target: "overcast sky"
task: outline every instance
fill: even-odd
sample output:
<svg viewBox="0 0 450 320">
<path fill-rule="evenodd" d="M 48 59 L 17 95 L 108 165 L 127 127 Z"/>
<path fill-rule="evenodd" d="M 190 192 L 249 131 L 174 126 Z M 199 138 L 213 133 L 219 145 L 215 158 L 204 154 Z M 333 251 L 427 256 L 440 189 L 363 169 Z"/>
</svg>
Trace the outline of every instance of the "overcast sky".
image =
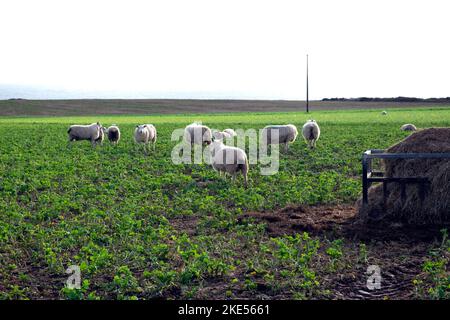
<svg viewBox="0 0 450 320">
<path fill-rule="evenodd" d="M 1 0 L 0 8 L 0 98 L 22 97 L 27 98 L 94 98 L 208 98 L 305 99 L 305 55 L 310 55 L 310 98 L 317 99 L 326 97 L 393 96 L 442 97 L 450 95 L 450 6 L 444 1 L 431 0 L 423 1 L 380 0 L 376 1 L 323 0 L 305 1 L 194 0 L 122 1 L 43 0 L 37 1 Z"/>
</svg>

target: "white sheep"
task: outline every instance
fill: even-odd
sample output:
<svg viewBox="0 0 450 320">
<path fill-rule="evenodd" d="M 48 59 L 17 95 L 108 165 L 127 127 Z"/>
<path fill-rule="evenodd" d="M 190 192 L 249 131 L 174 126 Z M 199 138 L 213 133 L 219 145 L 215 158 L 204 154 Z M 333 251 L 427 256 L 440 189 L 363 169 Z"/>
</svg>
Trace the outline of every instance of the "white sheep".
<svg viewBox="0 0 450 320">
<path fill-rule="evenodd" d="M 273 144 L 284 144 L 284 149 L 287 153 L 289 143 L 295 142 L 298 132 L 297 127 L 291 124 L 286 125 L 271 125 L 264 127 L 261 133 L 262 145 L 264 147 Z M 278 134 L 278 139 L 277 137 Z"/>
<path fill-rule="evenodd" d="M 139 144 L 143 144 L 144 148 L 144 152 L 145 150 L 146 152 L 150 142 L 151 143 L 153 144 L 153 150 L 155 150 L 155 145 L 157 137 L 157 132 L 155 127 L 151 124 L 144 124 L 142 125 L 137 125 L 134 134 L 134 138 L 135 142 Z"/>
<path fill-rule="evenodd" d="M 417 131 L 417 127 L 415 125 L 411 124 L 405 124 L 401 126 L 401 130 L 404 131 Z"/>
<path fill-rule="evenodd" d="M 101 124 L 98 121 L 97 123 L 93 123 L 89 125 L 71 125 L 67 131 L 69 139 L 69 143 L 70 142 L 74 141 L 87 140 L 91 141 L 91 145 L 94 146 L 98 143 L 101 143 L 103 138 L 103 132 Z"/>
<path fill-rule="evenodd" d="M 106 131 L 108 138 L 109 141 L 113 144 L 117 145 L 120 139 L 120 129 L 114 124 L 110 126 Z"/>
<path fill-rule="evenodd" d="M 223 172 L 232 176 L 234 182 L 238 173 L 242 173 L 244 180 L 245 187 L 249 186 L 248 185 L 248 174 L 249 168 L 248 159 L 245 151 L 237 147 L 227 146 L 223 144 L 222 140 L 215 139 L 209 147 L 211 154 L 211 163 L 214 170 L 218 171 L 221 176 L 222 172 Z"/>
<path fill-rule="evenodd" d="M 212 141 L 212 134 L 211 129 L 206 126 L 199 124 L 195 123 L 189 124 L 191 125 L 186 126 L 184 134 L 184 139 L 186 143 L 190 143 L 191 145 L 196 144 L 200 145 L 207 144 L 209 145 Z"/>
<path fill-rule="evenodd" d="M 223 140 L 229 138 L 233 137 L 232 136 L 229 132 L 223 131 L 213 131 L 212 134 L 214 138 L 214 139 Z"/>
<path fill-rule="evenodd" d="M 320 136 L 320 129 L 316 121 L 314 120 L 308 120 L 303 126 L 302 130 L 302 134 L 309 147 L 312 149 L 316 147 L 316 143 Z"/>
<path fill-rule="evenodd" d="M 236 132 L 232 129 L 228 128 L 226 129 L 224 129 L 223 132 L 227 133 L 232 137 L 233 137 L 237 136 Z"/>
<path fill-rule="evenodd" d="M 381 115 L 387 115 L 387 111 L 383 111 L 382 110 Z"/>
</svg>

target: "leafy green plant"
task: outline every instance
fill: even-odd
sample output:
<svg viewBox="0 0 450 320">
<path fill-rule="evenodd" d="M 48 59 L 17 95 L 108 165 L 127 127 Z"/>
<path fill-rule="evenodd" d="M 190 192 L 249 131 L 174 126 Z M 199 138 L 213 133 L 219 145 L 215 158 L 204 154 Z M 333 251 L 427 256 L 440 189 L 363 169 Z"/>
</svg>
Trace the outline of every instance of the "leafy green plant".
<svg viewBox="0 0 450 320">
<path fill-rule="evenodd" d="M 300 298 L 321 297 L 323 293 L 319 289 L 333 270 L 326 269 L 328 258 L 338 268 L 346 256 L 345 247 L 303 234 L 270 238 L 267 226 L 257 221 L 239 221 L 248 212 L 277 210 L 286 206 L 352 203 L 358 198 L 361 188 L 361 152 L 369 147 L 384 148 L 405 137 L 406 133 L 397 130 L 400 124 L 412 122 L 422 127 L 450 126 L 450 108 L 390 110 L 388 119 L 374 116 L 374 110 L 315 111 L 314 115 L 323 132 L 314 153 L 299 138 L 280 159 L 280 171 L 274 176 L 260 176 L 261 164 L 250 164 L 250 185 L 248 189 L 219 177 L 208 165 L 177 165 L 171 162 L 171 151 L 176 143 L 170 139 L 173 130 L 199 120 L 213 128 L 261 128 L 270 123 L 294 123 L 299 128 L 309 116 L 301 112 L 237 113 L 190 115 L 35 117 L 0 117 L 0 266 L 0 297 L 6 299 L 44 298 L 89 299 L 138 299 L 159 296 L 174 298 L 201 293 L 204 286 L 221 280 L 233 287 L 233 298 L 246 289 L 245 279 L 264 287 L 267 294 L 283 294 Z M 93 149 L 87 141 L 67 146 L 67 125 L 94 121 L 121 126 L 122 138 L 117 146 L 104 145 Z M 157 152 L 146 155 L 135 146 L 132 136 L 136 123 L 154 123 L 158 130 Z M 428 266 L 421 279 L 425 291 L 432 287 L 434 297 L 441 296 L 445 278 L 438 266 Z M 85 287 L 74 291 L 64 289 L 65 266 L 79 264 Z M 441 247 L 434 249 L 433 261 L 447 258 L 449 238 L 444 230 Z M 367 260 L 364 247 L 359 246 L 359 263 Z"/>
<path fill-rule="evenodd" d="M 118 268 L 118 269 L 112 283 L 114 287 L 114 290 L 117 294 L 117 299 L 126 299 L 130 293 L 135 293 L 138 288 L 138 283 L 136 279 L 133 274 L 127 266 L 122 266 Z"/>
<path fill-rule="evenodd" d="M 338 263 L 343 255 L 343 247 L 342 249 L 343 244 L 343 240 L 341 239 L 337 239 L 332 242 L 330 246 L 326 249 L 326 253 L 331 259 L 331 266 L 332 270 L 336 269 Z"/>
</svg>

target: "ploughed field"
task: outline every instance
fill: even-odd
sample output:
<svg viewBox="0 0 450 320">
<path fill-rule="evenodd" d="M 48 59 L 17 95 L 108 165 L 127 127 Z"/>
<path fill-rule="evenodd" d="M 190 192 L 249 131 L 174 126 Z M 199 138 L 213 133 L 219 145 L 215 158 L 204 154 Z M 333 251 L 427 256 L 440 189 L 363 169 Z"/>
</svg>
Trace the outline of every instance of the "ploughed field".
<svg viewBox="0 0 450 320">
<path fill-rule="evenodd" d="M 450 126 L 450 108 L 416 108 L 412 109 L 390 109 L 385 117 L 377 110 L 317 111 L 308 115 L 302 112 L 165 115 L 0 118 L 0 299 L 47 298 L 56 299 L 251 298 L 263 299 L 396 298 L 449 298 L 448 262 L 450 246 L 445 228 L 412 227 L 378 224 L 357 227 L 352 224 L 355 212 L 354 204 L 361 191 L 361 153 L 367 149 L 386 148 L 407 136 L 399 127 L 405 123 L 414 123 L 418 128 Z M 259 164 L 250 164 L 249 188 L 245 189 L 240 176 L 235 183 L 222 177 L 206 164 L 172 164 L 171 151 L 178 141 L 170 141 L 173 130 L 182 128 L 194 121 L 200 121 L 211 128 L 260 129 L 269 124 L 295 124 L 299 130 L 299 136 L 288 152 L 281 154 L 279 172 L 271 176 L 260 175 Z M 67 145 L 67 129 L 70 124 L 87 124 L 98 121 L 105 127 L 115 123 L 120 127 L 122 137 L 117 147 L 106 142 L 94 149 L 85 141 Z M 155 151 L 145 155 L 132 139 L 135 125 L 153 123 L 159 132 Z M 322 130 L 316 150 L 309 150 L 301 135 L 301 127 L 308 118 L 316 119 Z M 72 264 L 81 267 L 81 289 L 64 288 L 68 275 L 64 271 Z M 382 277 L 380 290 L 371 290 L 366 287 L 368 265 L 379 265 Z"/>
</svg>

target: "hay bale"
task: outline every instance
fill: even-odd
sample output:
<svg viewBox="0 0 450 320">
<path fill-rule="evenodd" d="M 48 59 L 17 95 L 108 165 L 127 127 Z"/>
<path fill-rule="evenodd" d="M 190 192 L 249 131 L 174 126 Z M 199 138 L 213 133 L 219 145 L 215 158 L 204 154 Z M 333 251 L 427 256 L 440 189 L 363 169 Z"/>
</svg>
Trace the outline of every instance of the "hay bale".
<svg viewBox="0 0 450 320">
<path fill-rule="evenodd" d="M 375 184 L 370 187 L 368 198 L 369 202 L 367 207 L 362 207 L 362 199 L 358 200 L 357 204 L 359 208 L 359 217 L 364 220 L 373 217 L 386 219 L 414 224 L 444 224 L 450 222 L 450 159 L 386 159 L 383 163 L 386 177 L 423 177 L 428 178 L 430 182 L 427 187 L 427 191 L 423 200 L 421 201 L 419 185 L 415 184 L 406 184 L 406 198 L 402 201 L 400 183 L 388 183 L 388 196 L 384 205 L 383 198 L 383 184 Z M 432 128 L 416 132 L 397 144 L 387 149 L 388 153 L 450 153 L 450 128 Z"/>
</svg>

